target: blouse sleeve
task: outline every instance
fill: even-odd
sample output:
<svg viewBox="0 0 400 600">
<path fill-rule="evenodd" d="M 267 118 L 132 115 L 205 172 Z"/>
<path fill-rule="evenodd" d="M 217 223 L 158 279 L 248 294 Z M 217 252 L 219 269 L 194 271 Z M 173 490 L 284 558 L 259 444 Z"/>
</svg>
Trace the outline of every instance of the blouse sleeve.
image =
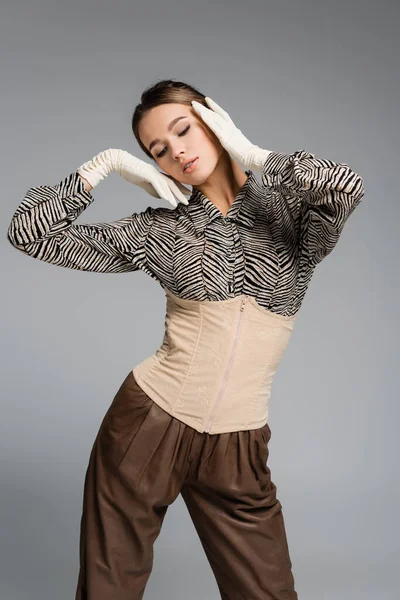
<svg viewBox="0 0 400 600">
<path fill-rule="evenodd" d="M 85 188 L 83 180 L 77 171 L 69 175 L 56 185 L 45 185 L 30 188 L 12 217 L 7 234 L 7 238 L 13 246 L 34 258 L 59 266 L 78 270 L 105 273 L 118 273 L 134 271 L 145 266 L 145 242 L 153 221 L 154 208 L 149 207 L 144 211 L 112 222 L 88 224 L 73 224 L 78 217 L 95 199 Z"/>
<path fill-rule="evenodd" d="M 345 163 L 336 163 L 328 159 L 320 159 L 305 150 L 298 150 L 291 154 L 271 152 L 267 157 L 261 174 L 262 184 L 273 189 L 277 210 L 280 218 L 290 221 L 289 226 L 295 229 L 301 253 L 306 256 L 311 266 L 316 265 L 333 250 L 349 216 L 360 202 L 364 194 L 364 180 Z"/>
</svg>

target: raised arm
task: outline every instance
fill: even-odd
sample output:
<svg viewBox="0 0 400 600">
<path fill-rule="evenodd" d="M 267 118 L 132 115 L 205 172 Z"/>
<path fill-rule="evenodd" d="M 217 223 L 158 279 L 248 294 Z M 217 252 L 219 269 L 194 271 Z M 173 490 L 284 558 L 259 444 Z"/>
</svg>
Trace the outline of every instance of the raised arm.
<svg viewBox="0 0 400 600">
<path fill-rule="evenodd" d="M 117 273 L 134 271 L 145 265 L 145 256 L 144 245 L 153 221 L 154 208 L 148 206 L 146 210 L 112 222 L 88 224 L 73 224 L 78 217 L 95 199 L 85 187 L 92 188 L 77 171 L 72 173 L 55 185 L 44 185 L 30 188 L 12 218 L 7 233 L 8 239 L 12 245 L 29 256 L 55 265 L 78 270 L 106 273 Z"/>
<path fill-rule="evenodd" d="M 305 150 L 298 150 L 291 154 L 272 151 L 266 151 L 266 157 L 262 165 L 261 176 L 263 184 L 276 191 L 274 200 L 277 217 L 291 221 L 297 231 L 301 252 L 307 256 L 310 265 L 316 265 L 332 251 L 338 240 L 345 224 L 350 215 L 360 202 L 365 192 L 363 179 L 345 163 L 337 163 L 328 159 L 317 158 Z"/>
<path fill-rule="evenodd" d="M 75 219 L 95 200 L 89 191 L 112 172 L 116 172 L 129 182 L 142 188 L 151 195 L 158 198 L 164 198 L 175 208 L 178 202 L 188 204 L 185 194 L 191 193 L 186 187 L 157 170 L 154 166 L 149 164 L 121 149 L 110 148 L 101 152 L 81 166 L 55 186 L 39 186 L 30 188 L 13 216 L 7 232 L 8 239 L 16 248 L 33 257 L 56 265 L 81 270 L 108 273 L 117 273 L 138 270 L 146 265 L 145 242 L 153 222 L 155 209 L 149 207 L 143 212 L 134 214 L 110 223 L 82 224 L 74 224 Z"/>
<path fill-rule="evenodd" d="M 315 265 L 331 252 L 338 240 L 346 221 L 364 195 L 364 180 L 345 163 L 336 163 L 331 160 L 318 158 L 303 149 L 290 154 L 263 149 L 250 141 L 235 124 L 228 113 L 210 97 L 204 97 L 210 109 L 196 101 L 192 101 L 193 108 L 213 131 L 229 154 L 245 168 L 260 172 L 263 184 L 275 190 L 274 201 L 275 214 L 273 218 L 282 219 L 282 224 L 297 236 L 301 254 L 305 255 L 311 266 Z"/>
</svg>

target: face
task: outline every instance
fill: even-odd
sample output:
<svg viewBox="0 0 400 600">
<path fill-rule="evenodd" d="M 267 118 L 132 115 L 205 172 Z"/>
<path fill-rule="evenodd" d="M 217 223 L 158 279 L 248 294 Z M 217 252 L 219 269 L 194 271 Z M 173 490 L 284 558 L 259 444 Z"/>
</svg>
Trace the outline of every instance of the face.
<svg viewBox="0 0 400 600">
<path fill-rule="evenodd" d="M 177 180 L 184 184 L 195 186 L 200 184 L 207 180 L 214 170 L 223 151 L 223 147 L 215 135 L 191 106 L 177 103 L 161 104 L 149 110 L 141 119 L 138 131 L 140 139 L 152 155 L 159 168 Z M 193 171 L 188 173 L 182 171 L 184 162 L 197 157 L 197 163 Z"/>
</svg>

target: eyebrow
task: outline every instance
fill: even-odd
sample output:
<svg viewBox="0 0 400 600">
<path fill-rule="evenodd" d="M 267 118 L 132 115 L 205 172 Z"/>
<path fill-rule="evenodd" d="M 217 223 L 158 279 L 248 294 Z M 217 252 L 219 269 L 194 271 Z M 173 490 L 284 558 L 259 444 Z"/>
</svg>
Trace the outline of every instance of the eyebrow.
<svg viewBox="0 0 400 600">
<path fill-rule="evenodd" d="M 182 119 L 187 117 L 189 115 L 185 115 L 183 116 L 179 116 L 172 120 L 168 126 L 168 131 L 170 131 L 176 123 L 177 122 Z M 149 150 L 150 152 L 153 147 L 153 146 L 162 141 L 159 139 L 155 139 L 150 143 L 149 148 Z"/>
</svg>

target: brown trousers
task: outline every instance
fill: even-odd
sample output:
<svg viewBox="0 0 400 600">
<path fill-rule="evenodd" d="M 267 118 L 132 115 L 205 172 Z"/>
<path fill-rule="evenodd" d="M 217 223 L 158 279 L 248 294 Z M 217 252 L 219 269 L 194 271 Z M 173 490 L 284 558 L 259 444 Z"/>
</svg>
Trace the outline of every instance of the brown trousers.
<svg viewBox="0 0 400 600">
<path fill-rule="evenodd" d="M 297 600 L 281 505 L 276 496 L 276 489 L 267 466 L 268 444 L 271 434 L 268 424 L 258 429 L 216 434 L 201 433 L 167 413 L 141 389 L 130 371 L 116 394 L 101 424 L 91 452 L 85 479 L 80 534 L 80 567 L 75 600 L 142 600 L 153 563 L 153 545 L 159 533 L 168 507 L 181 492 L 216 580 L 221 598 L 227 600 Z"/>
</svg>

